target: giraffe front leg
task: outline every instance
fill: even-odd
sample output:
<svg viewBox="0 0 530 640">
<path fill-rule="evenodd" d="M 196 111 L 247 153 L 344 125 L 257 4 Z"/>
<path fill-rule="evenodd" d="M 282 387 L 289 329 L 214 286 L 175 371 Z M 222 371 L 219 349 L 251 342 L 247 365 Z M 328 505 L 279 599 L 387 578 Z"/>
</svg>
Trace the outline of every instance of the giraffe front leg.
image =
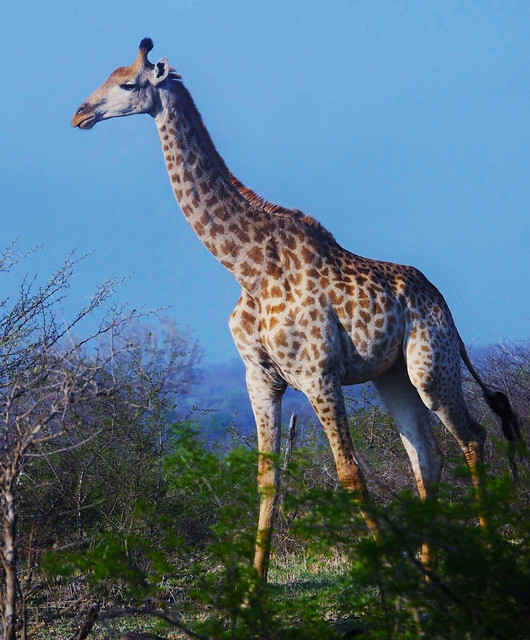
<svg viewBox="0 0 530 640">
<path fill-rule="evenodd" d="M 260 578 L 266 582 L 270 557 L 272 531 L 274 522 L 279 484 L 278 477 L 278 471 L 274 462 L 266 458 L 266 454 L 260 451 L 260 456 L 258 464 L 258 484 L 260 504 L 258 526 L 254 559 L 254 566 Z"/>
<path fill-rule="evenodd" d="M 339 481 L 346 490 L 353 492 L 357 495 L 361 513 L 372 535 L 377 538 L 378 529 L 377 524 L 366 508 L 368 493 L 365 480 L 356 459 L 353 444 L 351 438 L 340 379 L 331 375 L 329 379 L 324 378 L 313 382 L 306 394 L 316 413 L 323 427 L 329 442 L 333 454 Z"/>
<path fill-rule="evenodd" d="M 281 426 L 281 400 L 286 387 L 285 383 L 269 376 L 268 371 L 256 366 L 247 366 L 247 387 L 256 423 L 259 455 L 258 464 L 258 487 L 260 504 L 254 566 L 260 578 L 266 581 L 270 554 L 272 529 L 274 522 L 279 484 L 279 470 L 277 464 L 277 458 L 280 448 Z"/>
</svg>

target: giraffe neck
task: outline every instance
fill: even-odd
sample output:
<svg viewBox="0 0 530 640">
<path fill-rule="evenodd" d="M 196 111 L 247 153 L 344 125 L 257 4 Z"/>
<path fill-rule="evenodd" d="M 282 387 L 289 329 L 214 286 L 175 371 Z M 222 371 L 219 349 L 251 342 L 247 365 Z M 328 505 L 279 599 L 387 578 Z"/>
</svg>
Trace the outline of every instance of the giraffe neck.
<svg viewBox="0 0 530 640">
<path fill-rule="evenodd" d="M 207 248 L 235 277 L 246 290 L 255 291 L 262 273 L 266 246 L 277 223 L 273 218 L 277 213 L 293 213 L 267 202 L 242 185 L 228 170 L 223 160 L 216 150 L 189 93 L 181 82 L 172 80 L 170 91 L 164 94 L 162 109 L 156 117 L 156 122 L 172 187 L 181 209 L 196 234 Z"/>
</svg>

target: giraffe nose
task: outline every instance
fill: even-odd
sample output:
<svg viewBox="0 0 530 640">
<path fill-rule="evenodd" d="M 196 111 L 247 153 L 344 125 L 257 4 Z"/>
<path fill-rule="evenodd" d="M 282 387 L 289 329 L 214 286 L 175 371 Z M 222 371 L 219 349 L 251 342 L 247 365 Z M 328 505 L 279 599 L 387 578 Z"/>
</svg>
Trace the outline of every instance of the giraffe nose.
<svg viewBox="0 0 530 640">
<path fill-rule="evenodd" d="M 79 127 L 83 129 L 87 129 L 92 128 L 96 121 L 95 113 L 93 113 L 93 108 L 88 102 L 84 102 L 78 109 L 75 113 L 72 122 L 72 126 Z"/>
</svg>

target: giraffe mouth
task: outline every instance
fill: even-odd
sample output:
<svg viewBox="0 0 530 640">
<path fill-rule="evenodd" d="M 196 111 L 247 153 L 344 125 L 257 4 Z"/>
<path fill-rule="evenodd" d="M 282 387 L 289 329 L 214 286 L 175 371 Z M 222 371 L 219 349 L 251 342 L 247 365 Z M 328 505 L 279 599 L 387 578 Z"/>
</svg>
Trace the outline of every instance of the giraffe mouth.
<svg viewBox="0 0 530 640">
<path fill-rule="evenodd" d="M 96 124 L 97 120 L 96 115 L 82 116 L 75 115 L 72 124 L 75 128 L 76 127 L 80 128 L 84 130 L 88 130 L 92 128 Z"/>
</svg>

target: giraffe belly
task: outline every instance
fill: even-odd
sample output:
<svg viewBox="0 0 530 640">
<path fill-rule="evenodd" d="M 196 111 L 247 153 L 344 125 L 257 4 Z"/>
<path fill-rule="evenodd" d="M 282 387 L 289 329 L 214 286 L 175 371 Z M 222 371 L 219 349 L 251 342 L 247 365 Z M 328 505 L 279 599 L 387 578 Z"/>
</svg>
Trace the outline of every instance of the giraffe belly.
<svg viewBox="0 0 530 640">
<path fill-rule="evenodd" d="M 302 391 L 315 379 L 337 374 L 343 385 L 359 384 L 375 378 L 391 367 L 401 352 L 403 340 L 403 330 L 381 331 L 371 335 L 366 327 L 359 326 L 355 329 L 353 322 L 343 324 L 332 309 L 327 309 L 328 322 L 308 324 L 302 314 L 295 323 L 280 323 L 271 331 L 263 332 L 260 337 L 260 341 L 279 374 L 292 387 Z"/>
<path fill-rule="evenodd" d="M 350 385 L 359 384 L 376 378 L 390 368 L 395 362 L 402 351 L 403 335 L 401 331 L 391 335 L 387 334 L 380 338 L 364 339 L 360 340 L 356 334 L 349 334 L 341 326 L 340 335 L 341 348 L 340 353 L 340 363 L 339 367 L 342 385 Z"/>
</svg>

